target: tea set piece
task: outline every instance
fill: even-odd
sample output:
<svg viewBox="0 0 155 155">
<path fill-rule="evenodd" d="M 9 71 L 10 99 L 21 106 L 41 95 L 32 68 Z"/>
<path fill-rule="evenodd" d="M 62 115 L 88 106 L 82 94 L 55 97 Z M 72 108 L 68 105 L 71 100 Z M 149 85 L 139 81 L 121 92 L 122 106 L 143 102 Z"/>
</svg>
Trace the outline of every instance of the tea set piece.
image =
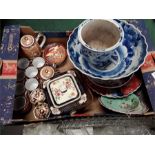
<svg viewBox="0 0 155 155">
<path fill-rule="evenodd" d="M 17 82 L 16 86 L 16 90 L 15 95 L 18 96 L 23 95 L 25 92 L 25 87 L 23 83 L 21 82 Z"/>
<path fill-rule="evenodd" d="M 32 62 L 33 66 L 37 68 L 41 68 L 45 65 L 45 61 L 44 58 L 40 57 L 35 57 L 37 58 L 34 58 Z"/>
<path fill-rule="evenodd" d="M 44 34 L 40 33 L 38 33 L 36 37 L 35 37 L 31 35 L 26 35 L 22 36 L 21 40 L 20 38 L 20 42 L 22 50 L 22 51 L 24 55 L 25 56 L 30 59 L 34 59 L 33 58 L 41 56 L 42 52 L 42 48 L 44 45 L 46 41 L 46 36 Z M 39 40 L 41 40 L 42 38 L 42 41 L 39 45 Z"/>
<path fill-rule="evenodd" d="M 53 68 L 54 67 L 48 66 L 44 66 L 40 71 L 40 77 L 45 80 L 48 80 L 54 76 L 55 72 Z"/>
<path fill-rule="evenodd" d="M 17 63 L 18 68 L 24 70 L 25 69 L 29 66 L 30 62 L 27 58 L 20 58 Z"/>
<path fill-rule="evenodd" d="M 33 112 L 35 119 L 48 119 L 50 115 L 50 110 L 48 104 L 44 102 L 39 102 L 37 106 L 36 105 L 33 111 Z"/>
<path fill-rule="evenodd" d="M 120 99 L 116 98 L 118 99 L 107 98 L 109 97 L 103 97 L 103 96 L 99 98 L 99 100 L 102 106 L 103 106 L 108 109 L 112 111 L 121 113 L 131 115 L 141 115 L 145 114 L 148 110 L 148 109 L 145 104 L 141 101 L 137 95 L 133 94 L 132 94 L 127 97 Z"/>
<path fill-rule="evenodd" d="M 27 79 L 25 83 L 25 87 L 28 91 L 32 91 L 38 88 L 39 84 L 38 80 L 35 78 L 29 78 L 31 79 Z"/>
<path fill-rule="evenodd" d="M 51 65 L 55 67 L 60 65 L 64 62 L 67 57 L 67 52 L 65 48 L 62 44 L 58 43 L 53 43 L 48 45 L 47 45 L 44 50 L 43 55 L 44 58 L 48 65 Z"/>
<path fill-rule="evenodd" d="M 118 47 L 119 47 L 123 40 L 124 36 L 124 32 L 120 24 L 119 24 L 114 20 L 109 20 L 99 19 L 97 20 L 86 20 L 81 23 L 78 28 L 78 39 L 81 44 L 81 48 L 80 52 L 90 63 L 94 65 L 94 66 L 101 67 L 101 68 L 107 65 L 107 63 L 111 63 L 111 62 L 115 63 L 115 66 L 120 63 L 120 55 L 114 50 Z"/>
<path fill-rule="evenodd" d="M 17 82 L 21 82 L 24 81 L 25 77 L 25 72 L 23 70 L 19 70 L 18 68 L 17 73 Z"/>
<path fill-rule="evenodd" d="M 34 90 L 30 93 L 29 98 L 31 103 L 35 105 L 38 103 L 43 101 L 44 102 L 46 98 L 44 91 L 41 89 L 38 88 Z"/>
<path fill-rule="evenodd" d="M 137 75 L 133 75 L 133 76 L 127 84 L 122 86 L 122 87 L 110 89 L 109 88 L 105 88 L 104 86 L 97 84 L 91 81 L 89 81 L 91 80 L 87 78 L 86 81 L 87 84 L 90 89 L 98 94 L 102 96 L 104 96 L 112 98 L 122 98 L 127 96 L 135 92 L 140 87 L 142 82 L 138 76 Z"/>
<path fill-rule="evenodd" d="M 100 67 L 100 64 L 94 67 L 94 65 L 90 59 L 90 58 L 92 58 L 94 62 L 95 60 L 99 63 L 101 62 L 96 59 L 96 55 L 97 55 L 95 50 L 88 48 L 85 44 L 85 49 L 79 39 L 79 27 L 74 30 L 72 34 L 71 34 L 67 44 L 67 49 L 69 57 L 74 66 L 81 72 L 86 75 L 92 78 L 94 78 L 102 80 L 108 80 L 121 79 L 129 76 L 139 69 L 140 67 L 143 63 L 147 53 L 147 45 L 145 37 L 143 36 L 139 30 L 132 25 L 127 23 L 127 22 L 119 20 L 114 20 L 122 27 L 124 34 L 124 36 L 122 42 L 120 42 L 120 44 L 114 51 L 119 54 L 120 58 L 120 62 L 113 69 L 107 70 L 104 69 L 104 65 L 102 63 L 103 67 Z M 89 57 L 89 59 L 87 58 L 86 57 L 84 53 L 88 53 Z M 111 60 L 111 56 L 109 53 L 109 59 L 105 59 L 107 60 Z M 96 20 L 90 20 L 90 21 L 97 22 Z M 104 60 L 101 56 L 99 57 L 103 60 Z M 104 55 L 104 52 L 100 52 L 98 53 L 103 53 Z M 107 65 L 110 62 L 106 62 Z M 85 35 L 81 36 L 84 37 Z M 89 19 L 88 22 L 89 23 Z"/>
<path fill-rule="evenodd" d="M 47 84 L 46 83 L 48 98 L 50 99 L 46 99 L 51 103 L 48 103 L 52 106 L 50 106 L 51 112 L 53 115 L 57 115 L 65 113 L 68 113 L 74 110 L 82 108 L 85 104 L 87 100 L 87 95 L 81 83 L 79 83 L 77 75 L 75 71 L 71 70 L 70 71 L 63 73 L 60 75 L 56 77 L 51 80 L 49 80 Z"/>
<path fill-rule="evenodd" d="M 21 96 L 15 97 L 14 106 L 14 113 L 17 115 L 29 113 L 32 107 L 32 105 L 29 101 L 27 97 L 27 92 L 25 92 L 25 97 Z"/>
<path fill-rule="evenodd" d="M 28 67 L 25 71 L 25 75 L 29 78 L 33 78 L 36 77 L 38 73 L 38 69 L 36 67 L 32 66 Z"/>
<path fill-rule="evenodd" d="M 112 89 L 114 89 L 122 87 L 128 83 L 132 78 L 134 75 L 133 73 L 132 75 L 128 76 L 130 77 L 121 78 L 123 79 L 113 80 L 105 80 L 95 79 L 88 77 L 87 77 L 91 82 L 92 83 L 95 85 L 105 88 Z"/>
</svg>

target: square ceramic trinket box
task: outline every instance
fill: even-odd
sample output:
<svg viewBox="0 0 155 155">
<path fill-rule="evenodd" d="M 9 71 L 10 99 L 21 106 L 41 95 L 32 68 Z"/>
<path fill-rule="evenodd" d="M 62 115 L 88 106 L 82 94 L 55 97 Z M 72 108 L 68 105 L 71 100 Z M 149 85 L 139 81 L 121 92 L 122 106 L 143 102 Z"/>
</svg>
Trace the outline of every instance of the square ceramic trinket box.
<svg viewBox="0 0 155 155">
<path fill-rule="evenodd" d="M 83 87 L 79 81 L 78 76 L 75 71 L 71 70 L 58 76 L 51 80 L 47 83 L 47 91 L 49 96 L 50 106 L 51 104 L 50 108 L 53 115 L 58 115 L 60 114 L 74 111 L 82 107 L 83 107 L 83 105 L 87 100 L 87 96 L 85 92 Z"/>
</svg>

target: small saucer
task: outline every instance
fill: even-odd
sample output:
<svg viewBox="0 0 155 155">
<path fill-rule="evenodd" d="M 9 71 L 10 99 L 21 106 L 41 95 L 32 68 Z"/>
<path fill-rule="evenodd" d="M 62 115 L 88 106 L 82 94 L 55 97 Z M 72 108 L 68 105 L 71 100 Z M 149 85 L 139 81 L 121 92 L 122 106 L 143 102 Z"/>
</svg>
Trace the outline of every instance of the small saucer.
<svg viewBox="0 0 155 155">
<path fill-rule="evenodd" d="M 32 91 L 36 89 L 37 89 L 37 88 L 39 84 L 40 83 L 36 80 L 38 79 L 32 78 L 28 79 L 25 83 L 25 87 L 28 91 Z"/>
<path fill-rule="evenodd" d="M 25 70 L 25 74 L 28 78 L 32 78 L 36 77 L 38 73 L 38 69 L 35 67 L 31 66 L 29 67 Z"/>
<path fill-rule="evenodd" d="M 117 22 L 121 24 L 125 33 L 123 44 L 117 50 L 117 52 L 121 53 L 122 55 L 121 63 L 115 68 L 114 69 L 109 71 L 110 72 L 106 72 L 103 70 L 97 69 L 88 62 L 80 53 L 81 48 L 81 44 L 78 39 L 78 28 L 76 28 L 70 36 L 69 40 L 67 45 L 68 45 L 67 49 L 69 57 L 74 66 L 81 72 L 86 75 L 92 78 L 94 78 L 102 80 L 108 80 L 121 79 L 129 76 L 138 70 L 143 63 L 147 54 L 147 48 L 148 48 L 145 37 L 144 37 L 138 29 L 134 26 L 124 21 L 116 20 Z"/>
<path fill-rule="evenodd" d="M 105 80 L 101 80 L 90 78 L 88 77 L 90 81 L 96 85 L 101 86 L 104 88 L 114 89 L 119 88 L 127 84 L 132 78 L 134 74 L 130 75 L 129 77 L 121 78 L 123 79 L 113 80 L 107 80 L 103 81 Z"/>
<path fill-rule="evenodd" d="M 33 59 L 32 63 L 34 67 L 39 68 L 43 67 L 45 63 L 45 62 L 44 58 L 40 57 L 37 57 Z"/>
<path fill-rule="evenodd" d="M 127 97 L 120 99 L 114 99 L 106 97 L 100 97 L 99 99 L 99 103 L 100 101 L 101 105 L 108 109 L 112 111 L 121 113 L 129 115 L 142 115 L 146 113 L 149 109 L 148 108 L 140 97 L 135 94 L 132 94 Z"/>
</svg>

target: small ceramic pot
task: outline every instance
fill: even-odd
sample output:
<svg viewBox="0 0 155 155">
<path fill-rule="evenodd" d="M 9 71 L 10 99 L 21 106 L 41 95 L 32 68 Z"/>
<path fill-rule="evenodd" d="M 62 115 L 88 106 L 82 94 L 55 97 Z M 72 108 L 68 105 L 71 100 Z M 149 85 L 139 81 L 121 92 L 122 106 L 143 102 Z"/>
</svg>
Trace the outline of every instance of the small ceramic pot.
<svg viewBox="0 0 155 155">
<path fill-rule="evenodd" d="M 122 28 L 121 25 L 114 20 L 92 19 L 94 20 L 86 20 L 79 25 L 78 32 L 78 37 L 81 47 L 80 54 L 81 54 L 88 59 L 90 63 L 97 67 L 101 67 L 106 66 L 107 63 L 113 63 L 113 61 L 116 65 L 116 66 L 121 62 L 119 54 L 115 51 L 122 43 L 124 37 L 124 33 Z"/>
<path fill-rule="evenodd" d="M 47 80 L 53 77 L 55 72 L 53 68 L 50 66 L 44 66 L 40 71 L 40 77 L 45 80 Z"/>
<path fill-rule="evenodd" d="M 41 89 L 35 89 L 35 90 L 31 92 L 29 96 L 30 100 L 31 103 L 35 105 L 35 104 L 39 103 L 37 102 L 45 101 L 46 98 L 45 95 L 44 91 Z"/>
<path fill-rule="evenodd" d="M 40 33 L 39 33 L 36 38 L 30 35 L 24 35 L 21 39 L 20 41 L 21 45 L 21 46 L 23 53 L 27 58 L 32 59 L 35 57 L 41 56 L 42 51 L 41 50 L 41 49 L 45 43 L 46 39 L 45 35 L 44 35 Z M 39 41 L 42 37 L 42 41 L 39 45 Z"/>
<path fill-rule="evenodd" d="M 50 110 L 48 106 L 49 105 L 43 102 L 41 102 L 34 108 L 33 112 L 35 119 L 47 119 L 50 115 Z"/>
<path fill-rule="evenodd" d="M 47 64 L 54 66 L 57 66 L 62 64 L 65 60 L 67 56 L 67 52 L 65 48 L 62 44 L 57 43 L 54 43 L 47 45 L 44 50 L 43 55 L 44 59 L 46 60 Z"/>
<path fill-rule="evenodd" d="M 16 97 L 14 103 L 14 113 L 17 115 L 24 114 L 28 113 L 31 109 L 32 108 L 32 104 L 28 101 L 27 97 L 20 96 L 18 97 Z M 26 96 L 26 92 L 25 95 Z"/>
</svg>

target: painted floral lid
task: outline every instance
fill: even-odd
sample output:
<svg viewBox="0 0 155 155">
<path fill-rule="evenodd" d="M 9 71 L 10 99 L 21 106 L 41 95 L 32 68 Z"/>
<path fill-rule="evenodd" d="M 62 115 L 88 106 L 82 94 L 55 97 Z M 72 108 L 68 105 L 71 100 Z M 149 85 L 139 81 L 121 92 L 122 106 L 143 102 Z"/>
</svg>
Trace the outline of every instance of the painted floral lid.
<svg viewBox="0 0 155 155">
<path fill-rule="evenodd" d="M 77 83 L 73 75 L 68 73 L 63 75 L 62 75 L 54 79 L 49 81 L 47 85 L 47 89 L 51 100 L 54 106 L 54 107 L 59 108 L 65 106 L 78 100 L 81 98 L 81 92 Z"/>
</svg>

